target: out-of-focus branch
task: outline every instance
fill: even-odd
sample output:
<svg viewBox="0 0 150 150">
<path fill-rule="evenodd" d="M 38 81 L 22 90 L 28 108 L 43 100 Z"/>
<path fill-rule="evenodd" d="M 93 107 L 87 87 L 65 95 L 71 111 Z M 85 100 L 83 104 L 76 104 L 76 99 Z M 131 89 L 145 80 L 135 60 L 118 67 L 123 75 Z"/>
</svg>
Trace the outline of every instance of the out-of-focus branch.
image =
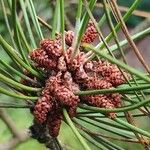
<svg viewBox="0 0 150 150">
<path fill-rule="evenodd" d="M 147 18 L 150 18 L 150 12 L 145 11 L 141 10 L 134 10 L 134 12 L 132 14 L 136 16 Z M 123 6 L 119 6 L 119 10 L 122 12 L 126 12 L 130 9 L 127 7 Z M 95 6 L 98 7 L 103 8 L 103 4 L 101 3 L 96 3 Z M 68 1 L 72 4 L 77 4 L 77 1 L 76 0 L 75 0 Z"/>
<path fill-rule="evenodd" d="M 4 122 L 7 126 L 13 135 L 17 138 L 21 139 L 22 137 L 19 131 L 16 127 L 15 123 L 13 121 L 4 109 L 0 109 L 0 117 Z"/>
<path fill-rule="evenodd" d="M 20 104 L 5 102 L 0 102 L 0 108 L 12 108 L 21 109 L 19 108 L 26 109 L 33 108 L 34 107 L 34 103 L 30 101 L 28 101 L 24 104 Z"/>
<path fill-rule="evenodd" d="M 29 139 L 30 135 L 29 137 L 29 132 L 26 131 L 28 130 L 20 131 L 18 130 L 15 123 L 14 122 L 10 117 L 5 110 L 6 109 L 0 109 L 0 119 L 6 124 L 8 128 L 11 132 L 12 134 L 12 138 L 7 141 L 6 143 L 2 144 L 0 144 L 0 150 L 11 150 L 17 146 L 21 143 L 27 141 L 25 140 Z"/>
<path fill-rule="evenodd" d="M 133 15 L 146 18 L 150 18 L 150 12 L 139 10 L 134 10 Z M 119 6 L 119 10 L 122 12 L 126 12 L 130 9 L 127 7 L 123 6 Z M 101 3 L 96 3 L 96 6 L 99 7 L 103 8 L 103 4 Z"/>
<path fill-rule="evenodd" d="M 65 12 L 65 23 L 67 27 L 68 30 L 72 30 L 73 32 L 74 28 L 67 14 Z"/>
<path fill-rule="evenodd" d="M 17 137 L 13 137 L 6 142 L 7 143 L 1 144 L 0 145 L 0 150 L 11 150 L 18 146 L 20 144 L 26 141 L 30 138 L 29 134 L 30 133 L 26 131 L 28 130 L 24 130 L 24 131 L 20 133 L 21 139 Z"/>
</svg>

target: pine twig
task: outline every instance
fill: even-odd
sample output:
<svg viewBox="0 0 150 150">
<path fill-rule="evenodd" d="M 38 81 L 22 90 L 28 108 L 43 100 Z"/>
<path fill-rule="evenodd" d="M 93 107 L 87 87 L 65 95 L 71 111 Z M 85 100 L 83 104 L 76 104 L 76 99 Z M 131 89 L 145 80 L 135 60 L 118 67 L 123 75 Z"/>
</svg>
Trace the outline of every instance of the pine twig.
<svg viewBox="0 0 150 150">
<path fill-rule="evenodd" d="M 13 135 L 11 139 L 9 139 L 6 143 L 2 144 L 0 144 L 0 150 L 11 150 L 21 143 L 24 142 L 29 139 L 29 135 L 27 131 L 25 129 L 23 132 L 18 130 L 18 127 L 17 129 L 16 125 L 10 117 L 5 110 L 6 109 L 0 109 L 0 117 L 4 122 L 7 126 L 10 131 L 11 131 L 12 135 Z"/>
<path fill-rule="evenodd" d="M 30 137 L 28 132 L 25 130 L 22 132 L 20 132 L 20 134 L 22 138 L 20 139 L 16 137 L 13 137 L 9 139 L 6 143 L 2 144 L 0 144 L 0 150 L 11 150 L 18 146 L 20 144 L 30 139 L 28 138 Z"/>
<path fill-rule="evenodd" d="M 22 137 L 19 131 L 16 127 L 15 123 L 13 121 L 10 117 L 5 110 L 6 109 L 0 109 L 0 117 L 7 126 L 13 135 L 17 138 L 21 139 Z"/>
</svg>

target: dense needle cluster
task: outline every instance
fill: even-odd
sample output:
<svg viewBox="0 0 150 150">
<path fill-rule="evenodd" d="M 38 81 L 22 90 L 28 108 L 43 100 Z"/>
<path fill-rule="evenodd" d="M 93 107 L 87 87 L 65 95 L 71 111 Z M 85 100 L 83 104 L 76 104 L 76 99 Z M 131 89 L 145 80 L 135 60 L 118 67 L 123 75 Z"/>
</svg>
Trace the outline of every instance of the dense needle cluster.
<svg viewBox="0 0 150 150">
<path fill-rule="evenodd" d="M 61 36 L 59 35 L 54 39 L 45 39 L 40 42 L 40 46 L 36 49 L 31 52 L 29 56 L 32 61 L 33 61 L 35 66 L 41 69 L 45 73 L 46 77 L 42 92 L 39 99 L 37 101 L 33 111 L 34 118 L 34 122 L 37 122 L 39 124 L 45 124 L 49 130 L 49 134 L 53 137 L 57 137 L 59 133 L 60 126 L 63 119 L 62 109 L 66 108 L 71 118 L 75 116 L 76 112 L 77 106 L 79 102 L 98 107 L 106 108 L 110 108 L 112 109 L 120 106 L 120 101 L 121 95 L 117 93 L 113 94 L 101 94 L 97 95 L 83 96 L 80 97 L 74 94 L 79 90 L 102 89 L 108 89 L 113 88 L 125 82 L 125 80 L 121 72 L 117 66 L 106 61 L 102 60 L 92 60 L 88 61 L 88 55 L 84 52 L 82 47 L 80 47 L 80 51 L 72 60 L 73 51 L 72 44 L 74 37 L 74 31 L 66 31 L 65 34 L 66 51 L 63 53 L 61 41 Z M 96 30 L 94 24 L 90 21 L 84 34 L 82 38 L 81 43 L 92 43 L 98 35 Z M 115 113 L 109 113 L 108 116 L 111 117 L 115 117 Z M 29 82 L 23 82 L 27 84 Z"/>
</svg>

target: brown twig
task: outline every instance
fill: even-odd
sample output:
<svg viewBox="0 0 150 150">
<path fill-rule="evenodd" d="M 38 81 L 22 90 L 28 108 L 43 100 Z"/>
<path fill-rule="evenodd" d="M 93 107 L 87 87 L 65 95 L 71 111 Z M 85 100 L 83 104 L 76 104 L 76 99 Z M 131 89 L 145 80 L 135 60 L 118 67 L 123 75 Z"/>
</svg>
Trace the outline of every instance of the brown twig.
<svg viewBox="0 0 150 150">
<path fill-rule="evenodd" d="M 37 17 L 38 20 L 43 26 L 47 27 L 51 32 L 52 28 L 47 22 L 46 22 L 41 18 L 38 16 Z"/>
<path fill-rule="evenodd" d="M 10 117 L 5 110 L 6 109 L 0 109 L 0 117 L 4 122 L 7 126 L 9 130 L 10 130 L 12 134 L 12 138 L 7 141 L 6 143 L 2 144 L 0 144 L 0 150 L 11 150 L 17 146 L 21 143 L 24 142 L 29 139 L 29 135 L 27 131 L 25 129 L 23 132 L 19 130 L 16 126 L 16 125 L 12 119 Z"/>
<path fill-rule="evenodd" d="M 131 30 L 131 35 L 133 35 L 143 30 L 144 30 L 150 26 L 150 19 L 145 19 L 144 21 L 139 24 L 134 28 Z M 126 54 L 130 51 L 129 47 L 131 46 L 128 45 L 124 45 L 126 46 L 123 46 L 124 53 Z M 137 39 L 137 42 L 135 43 L 137 43 L 143 40 L 142 36 L 141 38 Z M 118 52 L 116 55 L 117 58 L 120 58 L 121 56 L 120 52 L 119 54 Z M 146 36 L 148 36 L 147 34 Z M 145 36 L 144 38 L 146 38 Z"/>
<path fill-rule="evenodd" d="M 16 137 L 13 137 L 6 142 L 7 143 L 1 144 L 0 145 L 0 150 L 11 150 L 18 146 L 20 144 L 28 140 L 29 140 L 30 137 L 28 132 L 25 130 L 24 131 L 20 133 L 20 134 L 22 138 L 21 139 Z"/>
<path fill-rule="evenodd" d="M 124 33 L 124 34 L 126 37 L 129 43 L 131 48 L 133 49 L 139 60 L 143 65 L 148 72 L 149 72 L 149 70 L 148 66 L 145 61 L 141 54 L 140 53 L 134 42 L 131 38 L 128 30 L 122 18 L 121 14 L 118 9 L 117 5 L 114 1 L 112 2 L 108 0 L 107 0 L 112 10 L 114 16 L 117 22 L 120 22 L 122 26 L 121 27 Z M 144 99 L 145 99 L 145 96 L 143 92 L 141 90 L 140 92 Z M 124 54 L 121 54 L 124 56 L 123 59 L 126 64 L 128 64 L 125 58 Z M 138 85 L 135 80 L 133 76 L 131 75 L 136 84 Z M 144 106 L 144 107 L 147 111 L 149 114 L 149 110 Z M 139 97 L 136 91 L 135 93 L 136 95 L 139 99 Z"/>
<path fill-rule="evenodd" d="M 7 126 L 13 135 L 17 138 L 21 139 L 22 137 L 19 131 L 16 127 L 15 123 L 13 121 L 4 109 L 0 109 L 0 117 L 4 122 Z"/>
<path fill-rule="evenodd" d="M 116 1 L 112 0 L 114 1 L 109 1 L 110 5 L 112 9 L 112 10 L 121 24 L 121 26 L 122 30 L 128 41 L 131 47 L 134 51 L 137 56 L 137 57 L 141 63 L 142 63 L 144 67 L 147 71 L 149 73 L 150 73 L 150 69 L 148 65 L 146 63 L 143 57 L 140 53 L 137 47 L 132 39 L 128 30 L 123 20 L 122 16 L 120 12 L 117 4 Z"/>
<path fill-rule="evenodd" d="M 133 131 L 133 132 L 141 144 L 145 149 L 145 150 L 149 150 L 149 149 L 147 145 L 149 144 L 148 140 L 143 137 L 143 136 L 138 134 L 137 132 Z M 126 117 L 126 119 L 128 122 L 129 123 L 135 126 L 136 126 L 135 122 L 131 113 L 129 112 L 124 112 L 124 113 Z"/>
</svg>

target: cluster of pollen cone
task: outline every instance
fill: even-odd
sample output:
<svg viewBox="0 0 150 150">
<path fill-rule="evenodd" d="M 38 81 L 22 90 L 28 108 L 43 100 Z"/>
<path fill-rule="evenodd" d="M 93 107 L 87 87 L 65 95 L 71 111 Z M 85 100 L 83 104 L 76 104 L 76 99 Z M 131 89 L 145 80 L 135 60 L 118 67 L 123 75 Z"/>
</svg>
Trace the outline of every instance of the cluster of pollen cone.
<svg viewBox="0 0 150 150">
<path fill-rule="evenodd" d="M 61 123 L 63 119 L 63 107 L 67 110 L 70 117 L 76 116 L 76 111 L 78 103 L 84 103 L 92 106 L 104 108 L 108 108 L 112 109 L 120 106 L 121 100 L 121 95 L 117 93 L 109 94 L 103 94 L 83 96 L 78 96 L 74 94 L 81 90 L 104 89 L 108 89 L 116 87 L 121 84 L 126 83 L 124 77 L 118 67 L 115 65 L 103 60 L 88 60 L 88 55 L 83 51 L 83 47 L 80 46 L 80 50 L 76 56 L 72 60 L 73 51 L 72 44 L 74 37 L 74 31 L 65 31 L 65 38 L 66 50 L 67 51 L 63 52 L 62 47 L 61 36 L 57 35 L 55 39 L 45 39 L 40 42 L 40 46 L 36 49 L 31 52 L 29 56 L 32 61 L 34 62 L 34 66 L 44 71 L 46 76 L 43 86 L 43 90 L 39 98 L 36 103 L 34 108 L 32 112 L 34 116 L 34 122 L 40 125 L 44 123 L 49 131 L 50 136 L 54 137 L 58 136 Z M 91 43 L 97 38 L 98 34 L 93 23 L 90 21 L 84 34 L 82 38 L 81 43 Z M 115 113 L 109 113 L 105 115 L 107 115 L 110 117 L 115 117 Z M 30 84 L 26 81 L 21 81 L 25 84 Z M 36 77 L 32 77 L 36 80 Z M 30 76 L 30 74 L 27 75 Z"/>
</svg>

